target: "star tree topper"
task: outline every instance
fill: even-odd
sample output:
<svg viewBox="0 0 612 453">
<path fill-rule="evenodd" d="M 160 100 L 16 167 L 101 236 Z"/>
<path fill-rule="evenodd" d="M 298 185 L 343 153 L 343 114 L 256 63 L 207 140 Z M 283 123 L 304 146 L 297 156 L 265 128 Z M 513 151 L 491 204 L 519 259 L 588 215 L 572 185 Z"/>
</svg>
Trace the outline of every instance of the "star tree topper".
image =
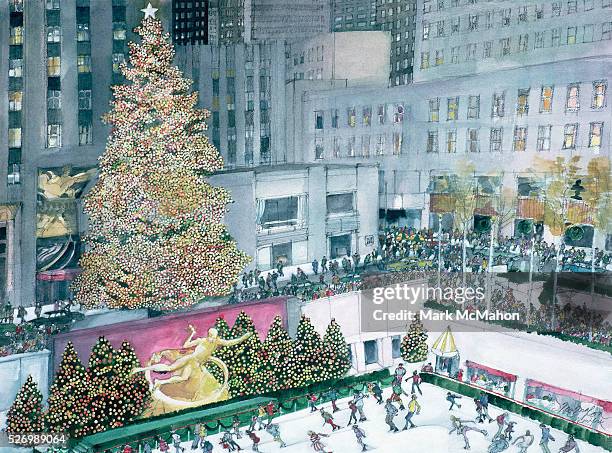
<svg viewBox="0 0 612 453">
<path fill-rule="evenodd" d="M 155 19 L 155 15 L 158 10 L 158 8 L 153 8 L 153 7 L 150 2 L 149 2 L 146 8 L 141 9 L 141 11 L 145 14 L 144 19 L 150 18 Z"/>
</svg>

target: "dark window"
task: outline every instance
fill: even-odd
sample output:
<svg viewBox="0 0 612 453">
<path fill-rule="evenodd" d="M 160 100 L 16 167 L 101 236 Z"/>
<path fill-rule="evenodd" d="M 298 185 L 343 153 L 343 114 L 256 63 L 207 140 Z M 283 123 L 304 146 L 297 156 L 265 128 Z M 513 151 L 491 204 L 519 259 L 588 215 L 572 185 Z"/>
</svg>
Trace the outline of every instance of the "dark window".
<svg viewBox="0 0 612 453">
<path fill-rule="evenodd" d="M 353 210 L 353 193 L 344 193 L 338 194 L 327 195 L 327 213 L 332 214 L 352 212 Z"/>
<path fill-rule="evenodd" d="M 293 225 L 297 224 L 298 208 L 298 197 L 287 197 L 283 198 L 265 200 L 265 206 L 264 211 L 261 217 L 260 224 L 266 227 Z"/>
<path fill-rule="evenodd" d="M 377 341 L 375 340 L 364 341 L 365 361 L 365 365 L 373 364 L 378 362 L 378 354 Z"/>
<path fill-rule="evenodd" d="M 401 343 L 401 336 L 397 335 L 399 336 L 396 336 L 392 337 L 392 358 L 395 359 L 401 357 L 401 351 L 400 347 Z"/>
</svg>

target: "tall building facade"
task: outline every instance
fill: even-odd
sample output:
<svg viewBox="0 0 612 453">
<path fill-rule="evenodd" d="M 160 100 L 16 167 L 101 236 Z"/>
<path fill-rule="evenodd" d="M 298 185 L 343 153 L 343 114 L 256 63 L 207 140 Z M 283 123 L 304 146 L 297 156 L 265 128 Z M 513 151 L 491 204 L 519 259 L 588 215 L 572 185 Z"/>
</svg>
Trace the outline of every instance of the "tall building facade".
<svg viewBox="0 0 612 453">
<path fill-rule="evenodd" d="M 391 36 L 390 63 L 390 77 L 389 82 L 391 86 L 405 85 L 411 82 L 414 62 L 414 45 L 416 22 L 416 14 L 417 4 L 416 0 L 377 0 L 376 21 L 379 25 L 381 30 L 389 32 Z"/>
<path fill-rule="evenodd" d="M 598 57 L 603 50 L 609 52 L 612 42 L 612 2 L 608 0 L 564 0 L 537 2 L 522 0 L 507 2 L 487 2 L 472 0 L 419 0 L 417 10 L 418 29 L 416 38 L 414 82 L 467 75 L 516 67 L 542 64 L 585 57 Z"/>
<path fill-rule="evenodd" d="M 331 3 L 331 24 L 331 32 L 352 31 L 377 30 L 379 27 L 376 20 L 376 4 L 377 0 L 329 0 Z"/>
</svg>

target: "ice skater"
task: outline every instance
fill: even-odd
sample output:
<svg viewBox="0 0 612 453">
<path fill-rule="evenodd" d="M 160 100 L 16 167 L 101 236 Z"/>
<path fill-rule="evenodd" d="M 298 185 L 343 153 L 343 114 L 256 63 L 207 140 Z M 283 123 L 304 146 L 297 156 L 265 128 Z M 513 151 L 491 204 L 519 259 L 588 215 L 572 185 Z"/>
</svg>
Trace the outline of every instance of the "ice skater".
<svg viewBox="0 0 612 453">
<path fill-rule="evenodd" d="M 488 453 L 499 453 L 509 448 L 509 443 L 507 439 L 505 437 L 503 433 L 498 436 L 494 438 L 488 449 Z"/>
<path fill-rule="evenodd" d="M 367 396 L 365 395 L 361 392 L 355 389 L 353 397 L 353 401 L 359 413 L 360 418 L 359 419 L 360 422 L 368 420 L 367 419 L 363 410 L 364 404 L 364 400 Z"/>
<path fill-rule="evenodd" d="M 399 403 L 399 407 L 400 411 L 405 409 L 401 396 L 403 394 L 407 396 L 408 396 L 403 390 L 401 386 L 401 381 L 394 380 L 392 384 L 392 388 L 391 401 Z"/>
<path fill-rule="evenodd" d="M 407 372 L 403 365 L 403 363 L 399 363 L 397 367 L 394 372 L 394 380 L 401 382 Z"/>
<path fill-rule="evenodd" d="M 518 423 L 510 421 L 509 421 L 504 432 L 506 436 L 509 441 L 512 440 L 512 435 L 514 432 L 514 426 Z"/>
<path fill-rule="evenodd" d="M 457 399 L 461 399 L 461 396 L 459 395 L 454 394 L 450 392 L 447 392 L 446 399 L 447 401 L 451 403 L 449 410 L 450 411 L 452 410 L 454 406 L 456 406 L 461 409 L 461 404 L 457 403 L 456 401 Z"/>
<path fill-rule="evenodd" d="M 411 399 L 408 405 L 408 411 L 405 417 L 405 425 L 403 430 L 407 430 L 410 424 L 410 428 L 413 428 L 417 426 L 412 422 L 412 417 L 416 414 L 420 414 L 421 407 L 419 403 L 417 402 L 417 398 L 416 394 L 412 394 Z"/>
<path fill-rule="evenodd" d="M 510 423 L 509 419 L 509 415 L 508 412 L 505 412 L 501 414 L 495 419 L 497 423 L 498 427 L 498 429 L 494 437 L 494 438 L 499 436 L 503 433 L 506 426 Z M 508 440 L 510 440 L 509 437 Z"/>
<path fill-rule="evenodd" d="M 229 446 L 224 448 L 227 448 L 229 452 L 230 451 L 242 451 L 242 448 L 234 441 L 232 432 L 226 431 L 225 431 L 222 437 L 221 441 L 225 447 L 225 445 Z"/>
<path fill-rule="evenodd" d="M 367 388 L 368 386 L 368 391 L 376 400 L 378 404 L 383 404 L 382 391 L 382 390 L 378 384 L 379 383 L 371 382 L 373 383 L 368 383 Z"/>
<path fill-rule="evenodd" d="M 455 432 L 459 435 L 463 436 L 464 442 L 464 449 L 468 450 L 471 448 L 467 434 L 468 431 L 474 431 L 478 432 L 482 434 L 486 437 L 488 434 L 486 430 L 473 427 L 467 426 L 467 423 L 475 423 L 470 420 L 461 420 L 457 417 L 451 415 L 450 419 L 451 419 L 452 428 L 448 433 L 451 434 Z"/>
<path fill-rule="evenodd" d="M 325 444 L 322 443 L 322 437 L 329 437 L 329 435 L 321 433 L 317 433 L 311 430 L 307 432 L 307 433 L 311 442 L 311 445 L 315 452 L 319 452 L 328 453 L 332 453 L 331 451 L 327 452 Z"/>
<path fill-rule="evenodd" d="M 393 420 L 398 413 L 398 409 L 394 406 L 391 398 L 387 399 L 384 407 L 386 412 L 385 423 L 389 426 L 390 430 L 388 431 L 398 432 L 399 430 L 395 424 Z"/>
<path fill-rule="evenodd" d="M 548 427 L 543 423 L 538 426 L 541 428 L 541 439 L 539 444 L 543 453 L 551 453 L 551 452 L 548 446 L 549 441 L 555 441 L 555 438 L 551 435 L 549 426 Z"/>
<path fill-rule="evenodd" d="M 235 435 L 237 439 L 241 439 L 242 438 L 242 434 L 240 428 L 241 421 L 238 415 L 234 415 L 232 422 L 232 425 L 233 435 Z"/>
<path fill-rule="evenodd" d="M 259 452 L 259 451 L 258 447 L 261 440 L 256 434 L 254 431 L 248 430 L 246 432 L 249 437 L 253 443 L 251 449 L 255 452 Z"/>
<path fill-rule="evenodd" d="M 488 394 L 484 392 L 481 392 L 479 399 L 480 403 L 482 407 L 482 412 L 483 416 L 487 418 L 490 424 L 494 419 L 489 415 L 488 410 L 488 405 L 489 403 L 488 398 Z"/>
<path fill-rule="evenodd" d="M 575 453 L 579 453 L 579 447 L 572 434 L 570 434 L 564 446 L 558 450 L 561 453 L 567 453 L 572 451 L 574 449 Z"/>
<path fill-rule="evenodd" d="M 366 451 L 367 450 L 367 446 L 364 441 L 364 439 L 366 435 L 365 431 L 356 424 L 352 425 L 352 429 L 356 437 L 358 444 L 362 447 L 362 451 Z"/>
<path fill-rule="evenodd" d="M 353 400 L 349 401 L 348 406 L 350 410 L 351 411 L 349 420 L 347 424 L 347 427 L 351 425 L 352 423 L 356 423 L 358 422 L 357 415 L 357 407 L 354 401 Z"/>
<path fill-rule="evenodd" d="M 310 409 L 310 413 L 315 412 L 318 410 L 316 406 L 317 398 L 315 394 L 309 394 L 307 398 L 308 398 L 308 402 Z"/>
<path fill-rule="evenodd" d="M 417 370 L 414 370 L 412 374 L 413 375 L 406 379 L 406 382 L 410 380 L 412 380 L 411 393 L 415 395 L 415 387 L 418 391 L 421 396 L 422 392 L 420 388 L 420 384 L 422 381 L 422 379 Z"/>
<path fill-rule="evenodd" d="M 332 415 L 323 408 L 321 408 L 320 411 L 321 417 L 322 417 L 324 421 L 324 425 L 328 424 L 332 427 L 332 431 L 334 431 L 341 428 L 339 425 L 335 424 L 334 420 Z"/>
<path fill-rule="evenodd" d="M 519 453 L 526 453 L 528 448 L 532 445 L 534 441 L 534 437 L 530 432 L 528 429 L 524 434 L 516 438 L 512 444 L 517 446 L 519 449 Z"/>
<path fill-rule="evenodd" d="M 340 410 L 337 406 L 336 401 L 338 400 L 339 396 L 338 391 L 334 388 L 332 388 L 332 389 L 328 391 L 326 395 L 329 400 L 331 401 L 332 407 L 332 413 L 334 413 Z"/>
<path fill-rule="evenodd" d="M 270 423 L 266 426 L 266 430 L 273 438 L 273 440 L 280 444 L 280 448 L 283 448 L 287 446 L 287 445 L 280 436 L 280 428 L 278 424 L 274 423 Z"/>
</svg>

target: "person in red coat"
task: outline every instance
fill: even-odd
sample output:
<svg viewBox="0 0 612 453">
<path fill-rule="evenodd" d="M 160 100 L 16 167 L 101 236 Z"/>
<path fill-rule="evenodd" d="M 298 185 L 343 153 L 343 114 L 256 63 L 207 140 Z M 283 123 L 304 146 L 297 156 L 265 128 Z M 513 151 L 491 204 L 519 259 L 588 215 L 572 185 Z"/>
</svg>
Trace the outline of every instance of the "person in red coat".
<svg viewBox="0 0 612 453">
<path fill-rule="evenodd" d="M 133 453 L 133 451 L 132 447 L 128 444 L 126 444 L 123 449 L 123 453 Z"/>
<path fill-rule="evenodd" d="M 252 441 L 253 442 L 252 449 L 255 452 L 259 452 L 258 448 L 259 442 L 260 444 L 260 439 L 254 431 L 247 431 L 247 433 L 249 437 Z"/>
<path fill-rule="evenodd" d="M 166 441 L 160 437 L 158 438 L 159 444 L 159 448 L 158 446 L 159 451 L 164 452 L 165 452 L 169 451 L 169 447 Z"/>
</svg>

